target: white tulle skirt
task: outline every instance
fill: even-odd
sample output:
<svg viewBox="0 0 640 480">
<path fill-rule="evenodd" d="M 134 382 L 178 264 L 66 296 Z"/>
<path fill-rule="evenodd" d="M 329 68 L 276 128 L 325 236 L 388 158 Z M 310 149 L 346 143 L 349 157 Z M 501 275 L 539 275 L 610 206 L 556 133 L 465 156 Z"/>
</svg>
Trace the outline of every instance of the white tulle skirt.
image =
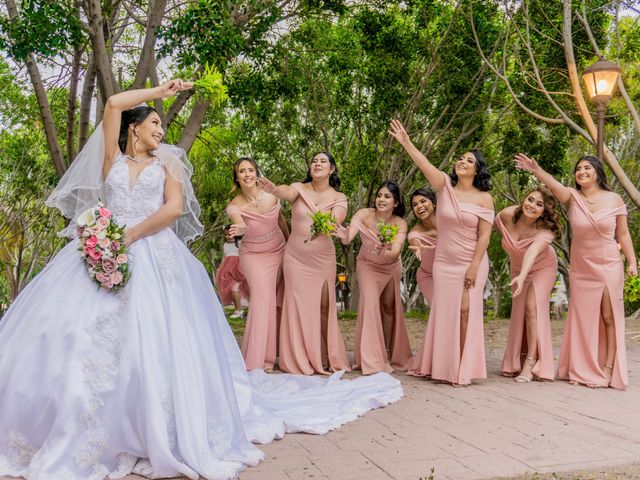
<svg viewBox="0 0 640 480">
<path fill-rule="evenodd" d="M 77 480 L 119 478 L 133 472 L 150 477 L 169 477 L 181 474 L 193 479 L 231 479 L 248 465 L 256 465 L 264 456 L 253 443 L 266 443 L 283 436 L 285 432 L 305 432 L 323 434 L 373 408 L 384 406 L 402 397 L 401 383 L 384 373 L 342 382 L 339 373 L 327 378 L 264 374 L 261 370 L 247 373 L 240 352 L 203 266 L 170 229 L 144 238 L 131 245 L 132 278 L 120 294 L 104 293 L 90 280 L 74 241 L 67 245 L 21 293 L 0 322 L 0 474 L 23 477 L 29 480 Z"/>
</svg>

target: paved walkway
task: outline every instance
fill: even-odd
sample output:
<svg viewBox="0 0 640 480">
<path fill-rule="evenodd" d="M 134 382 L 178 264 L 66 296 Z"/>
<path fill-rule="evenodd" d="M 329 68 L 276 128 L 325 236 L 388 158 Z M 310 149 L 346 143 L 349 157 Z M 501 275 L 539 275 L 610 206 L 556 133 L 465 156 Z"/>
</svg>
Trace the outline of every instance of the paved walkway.
<svg viewBox="0 0 640 480">
<path fill-rule="evenodd" d="M 242 473 L 239 480 L 300 480 L 304 479 L 359 480 L 416 480 L 428 478 L 433 467 L 435 480 L 447 479 L 466 480 L 505 477 L 534 472 L 557 472 L 633 463 L 640 461 L 640 345 L 628 348 L 631 386 L 624 392 L 608 389 L 592 390 L 586 387 L 572 386 L 566 382 L 518 384 L 499 375 L 501 349 L 488 353 L 488 378 L 466 388 L 457 388 L 407 376 L 398 376 L 405 388 L 405 398 L 389 407 L 375 411 L 325 436 L 298 434 L 287 435 L 284 439 L 261 447 L 266 455 L 265 462 Z"/>
</svg>

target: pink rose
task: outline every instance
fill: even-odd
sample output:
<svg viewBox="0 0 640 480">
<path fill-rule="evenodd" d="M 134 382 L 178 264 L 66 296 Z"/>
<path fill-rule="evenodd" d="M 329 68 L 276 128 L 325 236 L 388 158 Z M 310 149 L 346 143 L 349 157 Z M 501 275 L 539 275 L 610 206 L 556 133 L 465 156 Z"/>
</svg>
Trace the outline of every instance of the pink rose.
<svg viewBox="0 0 640 480">
<path fill-rule="evenodd" d="M 107 238 L 101 238 L 103 239 L 99 239 L 98 244 L 102 249 L 106 249 L 109 248 L 111 243 L 109 239 Z"/>
<path fill-rule="evenodd" d="M 103 207 L 99 209 L 99 213 L 100 217 L 103 217 L 109 219 L 111 216 L 111 211 L 106 208 Z"/>
<path fill-rule="evenodd" d="M 98 240 L 96 236 L 94 235 L 93 235 L 86 240 L 85 245 L 86 248 L 95 248 L 98 243 Z"/>
<path fill-rule="evenodd" d="M 114 259 L 110 258 L 103 258 L 102 261 L 102 267 L 105 273 L 110 274 L 116 271 L 118 266 L 117 262 Z"/>
<path fill-rule="evenodd" d="M 97 265 L 98 261 L 95 259 L 89 256 L 86 259 L 87 263 L 92 267 L 94 267 Z"/>
<path fill-rule="evenodd" d="M 98 260 L 102 257 L 102 253 L 99 251 L 95 250 L 95 248 L 89 248 L 84 251 L 86 252 L 90 257 L 96 260 Z"/>
<path fill-rule="evenodd" d="M 100 283 L 107 281 L 108 277 L 104 272 L 96 272 L 95 277 L 96 280 Z"/>
<path fill-rule="evenodd" d="M 125 264 L 128 262 L 128 258 L 126 254 L 119 254 L 116 258 L 116 262 L 119 264 Z"/>
<path fill-rule="evenodd" d="M 101 286 L 104 288 L 110 290 L 112 287 L 113 289 L 113 285 L 110 281 L 106 281 L 101 284 Z"/>
<path fill-rule="evenodd" d="M 100 232 L 100 229 L 95 225 L 90 227 L 85 228 L 85 230 L 83 234 L 84 236 L 91 235 L 95 235 Z"/>
<path fill-rule="evenodd" d="M 120 250 L 121 246 L 120 242 L 116 241 L 112 241 L 114 242 L 111 242 L 111 248 L 114 252 L 118 252 Z"/>
<path fill-rule="evenodd" d="M 99 232 L 105 229 L 109 226 L 110 221 L 109 219 L 104 217 L 101 217 L 96 220 L 96 229 L 97 227 Z"/>
<path fill-rule="evenodd" d="M 123 275 L 118 271 L 115 271 L 110 275 L 109 280 L 112 284 L 117 285 L 121 283 L 123 279 Z"/>
<path fill-rule="evenodd" d="M 78 237 L 81 237 L 83 233 L 84 229 L 83 227 L 77 227 L 76 229 L 76 233 Z"/>
</svg>

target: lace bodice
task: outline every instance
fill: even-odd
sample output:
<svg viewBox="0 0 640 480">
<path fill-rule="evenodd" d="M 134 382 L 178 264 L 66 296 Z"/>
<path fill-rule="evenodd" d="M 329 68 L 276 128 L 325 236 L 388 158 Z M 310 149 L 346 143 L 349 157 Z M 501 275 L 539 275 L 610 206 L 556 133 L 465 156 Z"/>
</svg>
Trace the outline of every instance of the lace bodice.
<svg viewBox="0 0 640 480">
<path fill-rule="evenodd" d="M 165 174 L 164 169 L 156 159 L 141 171 L 137 178 L 135 184 L 131 185 L 129 168 L 122 155 L 119 155 L 110 170 L 105 181 L 106 205 L 112 212 L 114 217 L 117 221 L 130 227 L 142 221 L 160 208 L 164 202 L 164 192 Z"/>
</svg>

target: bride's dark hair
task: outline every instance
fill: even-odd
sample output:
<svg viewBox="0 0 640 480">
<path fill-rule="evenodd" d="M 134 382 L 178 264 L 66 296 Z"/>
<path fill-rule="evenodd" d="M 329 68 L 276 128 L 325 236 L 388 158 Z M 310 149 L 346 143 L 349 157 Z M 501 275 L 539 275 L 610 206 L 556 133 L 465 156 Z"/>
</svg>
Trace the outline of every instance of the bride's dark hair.
<svg viewBox="0 0 640 480">
<path fill-rule="evenodd" d="M 140 105 L 123 111 L 121 115 L 121 122 L 118 143 L 120 150 L 124 153 L 126 149 L 128 137 L 128 129 L 130 124 L 140 124 L 153 112 L 157 113 L 157 109 L 144 105 Z"/>
</svg>

